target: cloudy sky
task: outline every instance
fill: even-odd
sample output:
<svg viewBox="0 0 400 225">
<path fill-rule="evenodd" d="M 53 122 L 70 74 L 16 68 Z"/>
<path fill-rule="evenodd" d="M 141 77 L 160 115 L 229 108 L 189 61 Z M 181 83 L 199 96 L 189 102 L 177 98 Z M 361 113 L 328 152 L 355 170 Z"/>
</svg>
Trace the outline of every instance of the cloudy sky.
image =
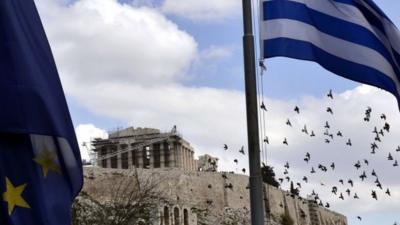
<svg viewBox="0 0 400 225">
<path fill-rule="evenodd" d="M 174 125 L 195 148 L 197 155 L 207 153 L 219 157 L 221 170 L 240 171 L 248 165 L 246 157 L 237 152 L 247 141 L 243 74 L 241 0 L 215 0 L 211 1 L 185 0 L 36 0 L 57 64 L 67 98 L 79 141 L 87 141 L 95 137 L 105 137 L 108 131 L 127 126 L 157 128 L 168 132 Z M 362 224 L 371 225 L 400 223 L 400 168 L 391 166 L 394 162 L 386 159 L 390 151 L 395 159 L 400 159 L 400 152 L 395 151 L 400 142 L 400 115 L 394 97 L 381 90 L 349 81 L 329 73 L 312 63 L 280 58 L 266 60 L 268 70 L 263 76 L 264 100 L 269 112 L 265 113 L 265 135 L 269 137 L 270 145 L 266 146 L 268 162 L 274 166 L 278 177 L 283 177 L 283 166 L 287 160 L 290 164 L 289 175 L 296 182 L 300 182 L 304 174 L 310 179 L 308 184 L 302 182 L 302 194 L 307 195 L 314 189 L 333 209 L 345 214 L 351 225 Z M 391 125 L 390 132 L 383 137 L 376 154 L 370 154 L 370 146 L 375 136 L 372 132 L 375 126 L 381 129 L 385 121 L 379 118 L 382 113 L 386 113 L 387 121 Z M 396 24 L 400 27 L 400 1 L 375 0 Z M 347 196 L 345 190 L 351 186 L 338 184 L 338 179 L 354 179 L 353 195 L 355 191 L 360 197 L 359 201 Z M 344 137 L 335 136 L 328 145 L 323 138 L 325 121 L 329 121 L 333 135 L 340 130 Z M 319 163 L 329 167 L 332 161 L 336 163 L 336 170 L 325 173 L 317 169 Z M 383 191 L 376 187 L 371 173 L 372 169 L 376 171 L 384 187 Z M 337 186 L 345 196 L 344 202 L 330 192 L 332 186 Z M 363 122 L 364 112 L 369 105 L 372 109 L 371 122 Z M 306 124 L 309 131 L 314 130 L 316 137 L 309 137 L 300 131 Z M 365 170 L 368 176 L 367 181 L 361 183 L 358 177 Z M 312 153 L 309 164 L 302 161 L 306 152 Z M 377 190 L 379 200 L 375 201 L 370 196 L 371 190 Z M 334 90 L 334 100 L 326 98 L 328 89 Z M 353 166 L 360 159 L 362 166 L 358 171 Z M 293 111 L 294 105 L 300 106 L 300 115 Z M 328 106 L 334 110 L 333 116 L 325 111 Z M 310 175 L 312 165 L 317 170 L 317 174 Z M 281 144 L 285 136 L 289 142 L 288 146 Z M 291 120 L 293 127 L 285 125 L 287 118 Z M 392 197 L 383 194 L 390 187 Z M 352 144 L 351 148 L 345 144 L 350 137 Z M 362 223 L 355 220 L 358 215 L 363 217 Z M 222 147 L 225 142 L 230 150 L 224 151 Z M 86 150 L 82 148 L 83 157 L 88 158 Z M 365 158 L 370 162 L 368 166 L 362 163 Z M 233 163 L 234 158 L 239 160 L 238 166 Z"/>
</svg>

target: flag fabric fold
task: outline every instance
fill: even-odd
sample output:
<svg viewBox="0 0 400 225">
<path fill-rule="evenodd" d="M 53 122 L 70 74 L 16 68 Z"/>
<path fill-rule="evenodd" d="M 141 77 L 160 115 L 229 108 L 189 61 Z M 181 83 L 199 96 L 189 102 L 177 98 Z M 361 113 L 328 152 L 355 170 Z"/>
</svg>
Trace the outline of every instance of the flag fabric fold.
<svg viewBox="0 0 400 225">
<path fill-rule="evenodd" d="M 81 158 L 73 126 L 52 53 L 33 0 L 1 0 L 0 5 L 0 224 L 9 225 L 70 225 L 70 209 L 73 200 L 80 190 L 83 182 Z"/>
<path fill-rule="evenodd" d="M 262 0 L 261 5 L 260 36 L 262 58 L 268 58 L 280 56 L 311 61 L 315 62 L 331 72 L 349 79 L 378 87 L 390 92 L 400 101 L 400 32 L 393 23 L 372 0 Z"/>
</svg>

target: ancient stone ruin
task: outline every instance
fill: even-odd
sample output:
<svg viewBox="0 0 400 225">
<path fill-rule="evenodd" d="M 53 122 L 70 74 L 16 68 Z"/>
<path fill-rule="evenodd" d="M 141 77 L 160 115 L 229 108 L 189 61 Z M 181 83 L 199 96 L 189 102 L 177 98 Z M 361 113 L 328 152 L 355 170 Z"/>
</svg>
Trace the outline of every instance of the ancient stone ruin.
<svg viewBox="0 0 400 225">
<path fill-rule="evenodd" d="M 201 156 L 198 161 L 194 159 L 194 150 L 187 141 L 182 138 L 175 128 L 170 132 L 162 133 L 158 129 L 142 128 L 128 128 L 117 132 L 111 133 L 108 139 L 95 139 L 93 145 L 97 154 L 98 166 L 86 167 L 84 171 L 85 175 L 85 183 L 83 191 L 100 203 L 109 201 L 113 197 L 113 192 L 107 191 L 111 186 L 115 186 L 117 177 L 126 181 L 128 176 L 135 177 L 139 180 L 150 179 L 158 182 L 156 187 L 162 197 L 152 210 L 153 219 L 151 223 L 143 220 L 133 224 L 170 225 L 224 225 L 229 224 L 246 225 L 250 224 L 248 176 L 217 171 L 218 165 L 218 159 L 208 155 Z M 347 225 L 346 217 L 319 205 L 312 200 L 303 198 L 264 183 L 264 197 L 265 220 L 267 225 L 277 225 L 282 224 L 282 217 L 290 217 L 294 225 Z"/>
</svg>

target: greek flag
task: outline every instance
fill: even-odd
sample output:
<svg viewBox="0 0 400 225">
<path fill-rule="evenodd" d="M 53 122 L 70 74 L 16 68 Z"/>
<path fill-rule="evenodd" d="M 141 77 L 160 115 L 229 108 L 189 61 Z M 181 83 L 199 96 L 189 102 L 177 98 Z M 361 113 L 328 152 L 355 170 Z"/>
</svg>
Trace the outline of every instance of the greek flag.
<svg viewBox="0 0 400 225">
<path fill-rule="evenodd" d="M 326 69 L 336 74 L 352 80 L 378 87 L 391 92 L 400 103 L 400 33 L 393 23 L 372 0 L 261 0 L 261 19 L 260 23 L 261 45 L 262 58 L 281 56 L 317 62 Z"/>
</svg>

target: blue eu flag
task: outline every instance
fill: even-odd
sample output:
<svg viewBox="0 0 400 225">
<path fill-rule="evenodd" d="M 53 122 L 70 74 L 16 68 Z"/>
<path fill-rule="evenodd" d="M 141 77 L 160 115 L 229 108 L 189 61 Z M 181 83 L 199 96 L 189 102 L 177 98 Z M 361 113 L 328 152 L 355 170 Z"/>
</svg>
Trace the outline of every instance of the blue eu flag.
<svg viewBox="0 0 400 225">
<path fill-rule="evenodd" d="M 48 42 L 33 0 L 0 0 L 0 225 L 70 225 L 70 210 L 72 201 L 80 190 L 83 182 L 81 159 L 73 127 L 60 81 Z"/>
</svg>

